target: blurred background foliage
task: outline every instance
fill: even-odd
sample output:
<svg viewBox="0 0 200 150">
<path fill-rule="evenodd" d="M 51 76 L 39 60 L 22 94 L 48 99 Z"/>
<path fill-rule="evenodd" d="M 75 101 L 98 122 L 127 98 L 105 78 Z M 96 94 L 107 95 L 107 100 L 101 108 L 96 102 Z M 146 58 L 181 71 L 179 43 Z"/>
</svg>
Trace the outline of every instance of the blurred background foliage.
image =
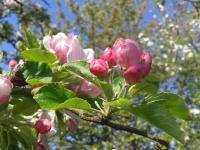
<svg viewBox="0 0 200 150">
<path fill-rule="evenodd" d="M 181 127 L 186 133 L 186 143 L 181 145 L 158 129 L 152 127 L 144 121 L 130 114 L 128 118 L 123 117 L 123 112 L 116 114 L 115 118 L 118 122 L 148 130 L 152 134 L 164 139 L 170 140 L 170 149 L 179 149 L 196 150 L 200 149 L 200 53 L 200 20 L 199 18 L 200 0 L 79 0 L 55 0 L 50 1 L 44 0 L 31 1 L 25 0 L 0 0 L 0 48 L 1 70 L 8 71 L 6 64 L 11 59 L 19 59 L 18 55 L 21 48 L 21 43 L 24 39 L 23 27 L 29 27 L 34 34 L 41 40 L 44 35 L 51 34 L 59 31 L 67 33 L 73 32 L 79 35 L 83 48 L 93 48 L 98 54 L 107 47 L 112 45 L 118 37 L 131 38 L 139 42 L 144 49 L 150 50 L 153 56 L 153 62 L 152 73 L 156 74 L 160 79 L 159 87 L 160 91 L 168 91 L 179 94 L 184 97 L 192 114 L 192 121 L 188 122 L 179 122 Z M 83 122 L 79 122 L 79 129 L 75 134 L 68 133 L 65 125 L 59 122 L 59 133 L 49 141 L 52 149 L 94 149 L 144 150 L 155 149 L 156 145 L 151 141 L 126 132 L 119 131 L 98 125 L 90 124 Z M 142 98 L 139 94 L 134 101 L 139 102 Z"/>
</svg>

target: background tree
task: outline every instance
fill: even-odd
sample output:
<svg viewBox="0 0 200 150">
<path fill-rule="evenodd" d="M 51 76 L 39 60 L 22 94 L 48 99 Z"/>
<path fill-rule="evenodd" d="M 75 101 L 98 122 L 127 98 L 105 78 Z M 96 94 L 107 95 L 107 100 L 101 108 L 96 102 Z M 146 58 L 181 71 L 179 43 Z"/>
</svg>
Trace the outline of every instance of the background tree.
<svg viewBox="0 0 200 150">
<path fill-rule="evenodd" d="M 83 47 L 90 47 L 97 51 L 102 51 L 104 48 L 112 45 L 117 37 L 132 38 L 140 42 L 145 49 L 151 50 L 154 57 L 153 68 L 152 72 L 159 75 L 161 83 L 156 83 L 159 87 L 160 91 L 169 91 L 180 94 L 184 96 L 193 114 L 193 121 L 189 124 L 182 122 L 179 123 L 184 129 L 188 131 L 188 142 L 184 145 L 179 145 L 172 140 L 171 144 L 171 148 L 178 148 L 183 149 L 183 147 L 190 149 L 197 148 L 199 144 L 198 139 L 199 105 L 199 68 L 199 41 L 200 36 L 198 32 L 200 25 L 196 4 L 194 9 L 189 1 L 155 1 L 151 0 L 147 1 L 139 0 L 112 0 L 108 1 L 104 0 L 95 1 L 97 0 L 84 1 L 84 4 L 78 4 L 71 0 L 66 0 L 64 6 L 64 1 L 56 0 L 57 8 L 57 29 L 67 33 L 72 31 L 79 34 L 82 39 Z M 52 138 L 52 145 L 59 147 L 60 146 L 76 149 L 100 148 L 109 149 L 113 148 L 120 149 L 154 149 L 155 144 L 148 140 L 139 137 L 129 133 L 119 131 L 98 125 L 91 124 L 94 130 L 89 130 L 90 126 L 86 123 L 79 122 L 79 129 L 76 134 L 70 134 L 65 130 L 60 130 L 60 135 Z M 1 24 L 2 28 L 0 34 L 0 42 L 6 41 L 12 45 L 17 50 L 16 44 L 19 40 L 23 41 L 23 31 L 19 30 L 6 20 L 9 15 L 14 14 L 18 20 L 19 26 L 29 26 L 33 32 L 37 32 L 39 38 L 49 33 L 52 28 L 49 12 L 41 6 L 39 7 L 33 3 L 24 1 L 22 2 L 14 1 L 14 7 L 7 6 L 6 2 L 1 2 Z M 168 139 L 170 138 L 156 128 L 151 128 L 151 126 L 142 120 L 133 115 L 127 118 L 121 118 L 123 111 L 116 115 L 115 119 L 126 124 L 141 128 L 146 129 L 154 135 Z M 70 19 L 69 15 L 64 11 L 70 9 L 75 19 Z M 139 94 L 135 99 L 135 103 L 141 103 L 142 98 Z M 48 8 L 48 4 L 43 2 L 44 6 Z M 4 57 L 6 62 L 10 57 Z M 20 31 L 20 37 L 17 33 L 16 30 Z M 131 125 L 127 123 L 131 121 Z M 6 56 L 6 51 L 3 55 Z"/>
</svg>

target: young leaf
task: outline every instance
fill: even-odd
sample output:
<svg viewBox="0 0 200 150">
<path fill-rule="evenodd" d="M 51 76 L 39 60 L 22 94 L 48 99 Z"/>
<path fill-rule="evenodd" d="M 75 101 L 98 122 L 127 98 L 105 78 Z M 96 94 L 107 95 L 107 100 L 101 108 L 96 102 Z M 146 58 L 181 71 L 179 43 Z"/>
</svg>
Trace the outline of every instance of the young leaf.
<svg viewBox="0 0 200 150">
<path fill-rule="evenodd" d="M 35 85 L 43 83 L 50 83 L 52 80 L 52 71 L 50 67 L 49 68 L 48 64 L 43 63 L 31 62 L 26 62 L 24 67 L 24 71 L 23 73 L 27 83 L 32 84 L 30 85 Z"/>
<path fill-rule="evenodd" d="M 51 83 L 53 84 L 48 84 L 48 85 L 43 87 L 38 91 L 34 97 L 34 98 L 43 110 L 44 109 L 54 109 L 69 108 L 73 108 L 86 110 L 90 110 L 91 108 L 90 104 L 87 101 L 80 98 L 76 98 L 74 94 L 69 90 L 65 89 L 63 85 L 59 84 Z"/>
<path fill-rule="evenodd" d="M 48 63 L 52 63 L 56 61 L 57 59 L 55 55 L 51 53 L 46 50 L 38 48 L 33 48 L 35 49 L 31 49 L 23 51 L 22 51 L 20 55 L 24 58 L 29 61 L 39 62 Z"/>
</svg>

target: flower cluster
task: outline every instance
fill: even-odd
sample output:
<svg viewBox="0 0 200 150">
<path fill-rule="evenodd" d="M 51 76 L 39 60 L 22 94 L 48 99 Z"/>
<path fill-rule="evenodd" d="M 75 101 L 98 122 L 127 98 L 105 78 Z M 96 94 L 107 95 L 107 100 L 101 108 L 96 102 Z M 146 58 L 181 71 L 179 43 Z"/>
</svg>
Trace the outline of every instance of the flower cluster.
<svg viewBox="0 0 200 150">
<path fill-rule="evenodd" d="M 120 66 L 123 72 L 124 77 L 129 84 L 132 84 L 137 82 L 143 78 L 149 73 L 151 66 L 152 60 L 151 56 L 149 52 L 144 52 L 136 42 L 130 39 L 125 39 L 119 38 L 114 44 L 112 48 L 106 48 L 103 53 L 101 57 L 101 59 L 95 59 L 91 62 L 90 67 L 90 71 L 95 75 L 100 78 L 105 77 L 108 72 L 108 69 L 111 68 L 116 65 Z"/>
<path fill-rule="evenodd" d="M 80 60 L 87 60 L 88 62 L 92 62 L 94 59 L 94 53 L 93 49 L 89 48 L 85 49 L 82 49 L 77 36 L 73 34 L 66 35 L 63 33 L 58 33 L 58 34 L 51 36 L 45 36 L 43 39 L 43 43 L 45 48 L 50 52 L 56 55 L 56 56 L 61 64 L 67 63 Z M 72 90 L 76 93 L 82 95 L 80 94 L 85 94 L 91 96 L 91 97 L 95 97 L 101 94 L 101 90 L 98 88 L 93 84 L 84 79 L 83 78 L 80 86 L 76 85 L 72 86 L 71 89 Z"/>
<path fill-rule="evenodd" d="M 98 77 L 99 79 L 103 79 L 108 74 L 109 68 L 113 68 L 113 66 L 118 65 L 122 70 L 125 79 L 126 79 L 127 83 L 131 84 L 135 83 L 139 81 L 143 78 L 149 73 L 151 66 L 152 60 L 151 56 L 149 52 L 144 52 L 141 48 L 138 43 L 133 40 L 129 39 L 123 39 L 121 38 L 117 39 L 112 48 L 109 47 L 104 50 L 100 59 L 94 59 L 94 51 L 91 49 L 82 49 L 78 40 L 78 36 L 72 34 L 66 35 L 63 33 L 59 33 L 52 36 L 45 36 L 43 40 L 44 45 L 47 50 L 56 55 L 60 62 L 62 64 L 79 60 L 88 60 L 90 63 L 89 69 L 91 73 Z M 95 93 L 101 93 L 96 87 L 87 81 L 83 81 L 80 87 L 77 92 L 82 93 L 86 93 L 93 97 L 98 96 L 98 94 L 92 94 Z M 91 91 L 87 89 L 89 89 L 94 89 Z"/>
</svg>

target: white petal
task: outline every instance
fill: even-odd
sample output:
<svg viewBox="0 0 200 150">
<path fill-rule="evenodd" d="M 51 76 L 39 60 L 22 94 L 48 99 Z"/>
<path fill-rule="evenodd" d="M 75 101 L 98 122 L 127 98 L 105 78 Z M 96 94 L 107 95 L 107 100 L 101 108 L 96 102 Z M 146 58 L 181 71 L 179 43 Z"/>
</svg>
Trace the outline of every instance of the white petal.
<svg viewBox="0 0 200 150">
<path fill-rule="evenodd" d="M 78 60 L 82 60 L 86 59 L 85 53 L 83 51 L 81 47 L 77 36 L 74 36 L 74 37 L 71 43 L 70 48 L 67 54 L 67 61 L 70 62 L 76 61 Z"/>
<path fill-rule="evenodd" d="M 43 43 L 44 47 L 52 53 L 56 53 L 55 52 L 51 47 L 50 43 L 52 39 L 52 37 L 48 35 L 43 38 Z"/>
</svg>

